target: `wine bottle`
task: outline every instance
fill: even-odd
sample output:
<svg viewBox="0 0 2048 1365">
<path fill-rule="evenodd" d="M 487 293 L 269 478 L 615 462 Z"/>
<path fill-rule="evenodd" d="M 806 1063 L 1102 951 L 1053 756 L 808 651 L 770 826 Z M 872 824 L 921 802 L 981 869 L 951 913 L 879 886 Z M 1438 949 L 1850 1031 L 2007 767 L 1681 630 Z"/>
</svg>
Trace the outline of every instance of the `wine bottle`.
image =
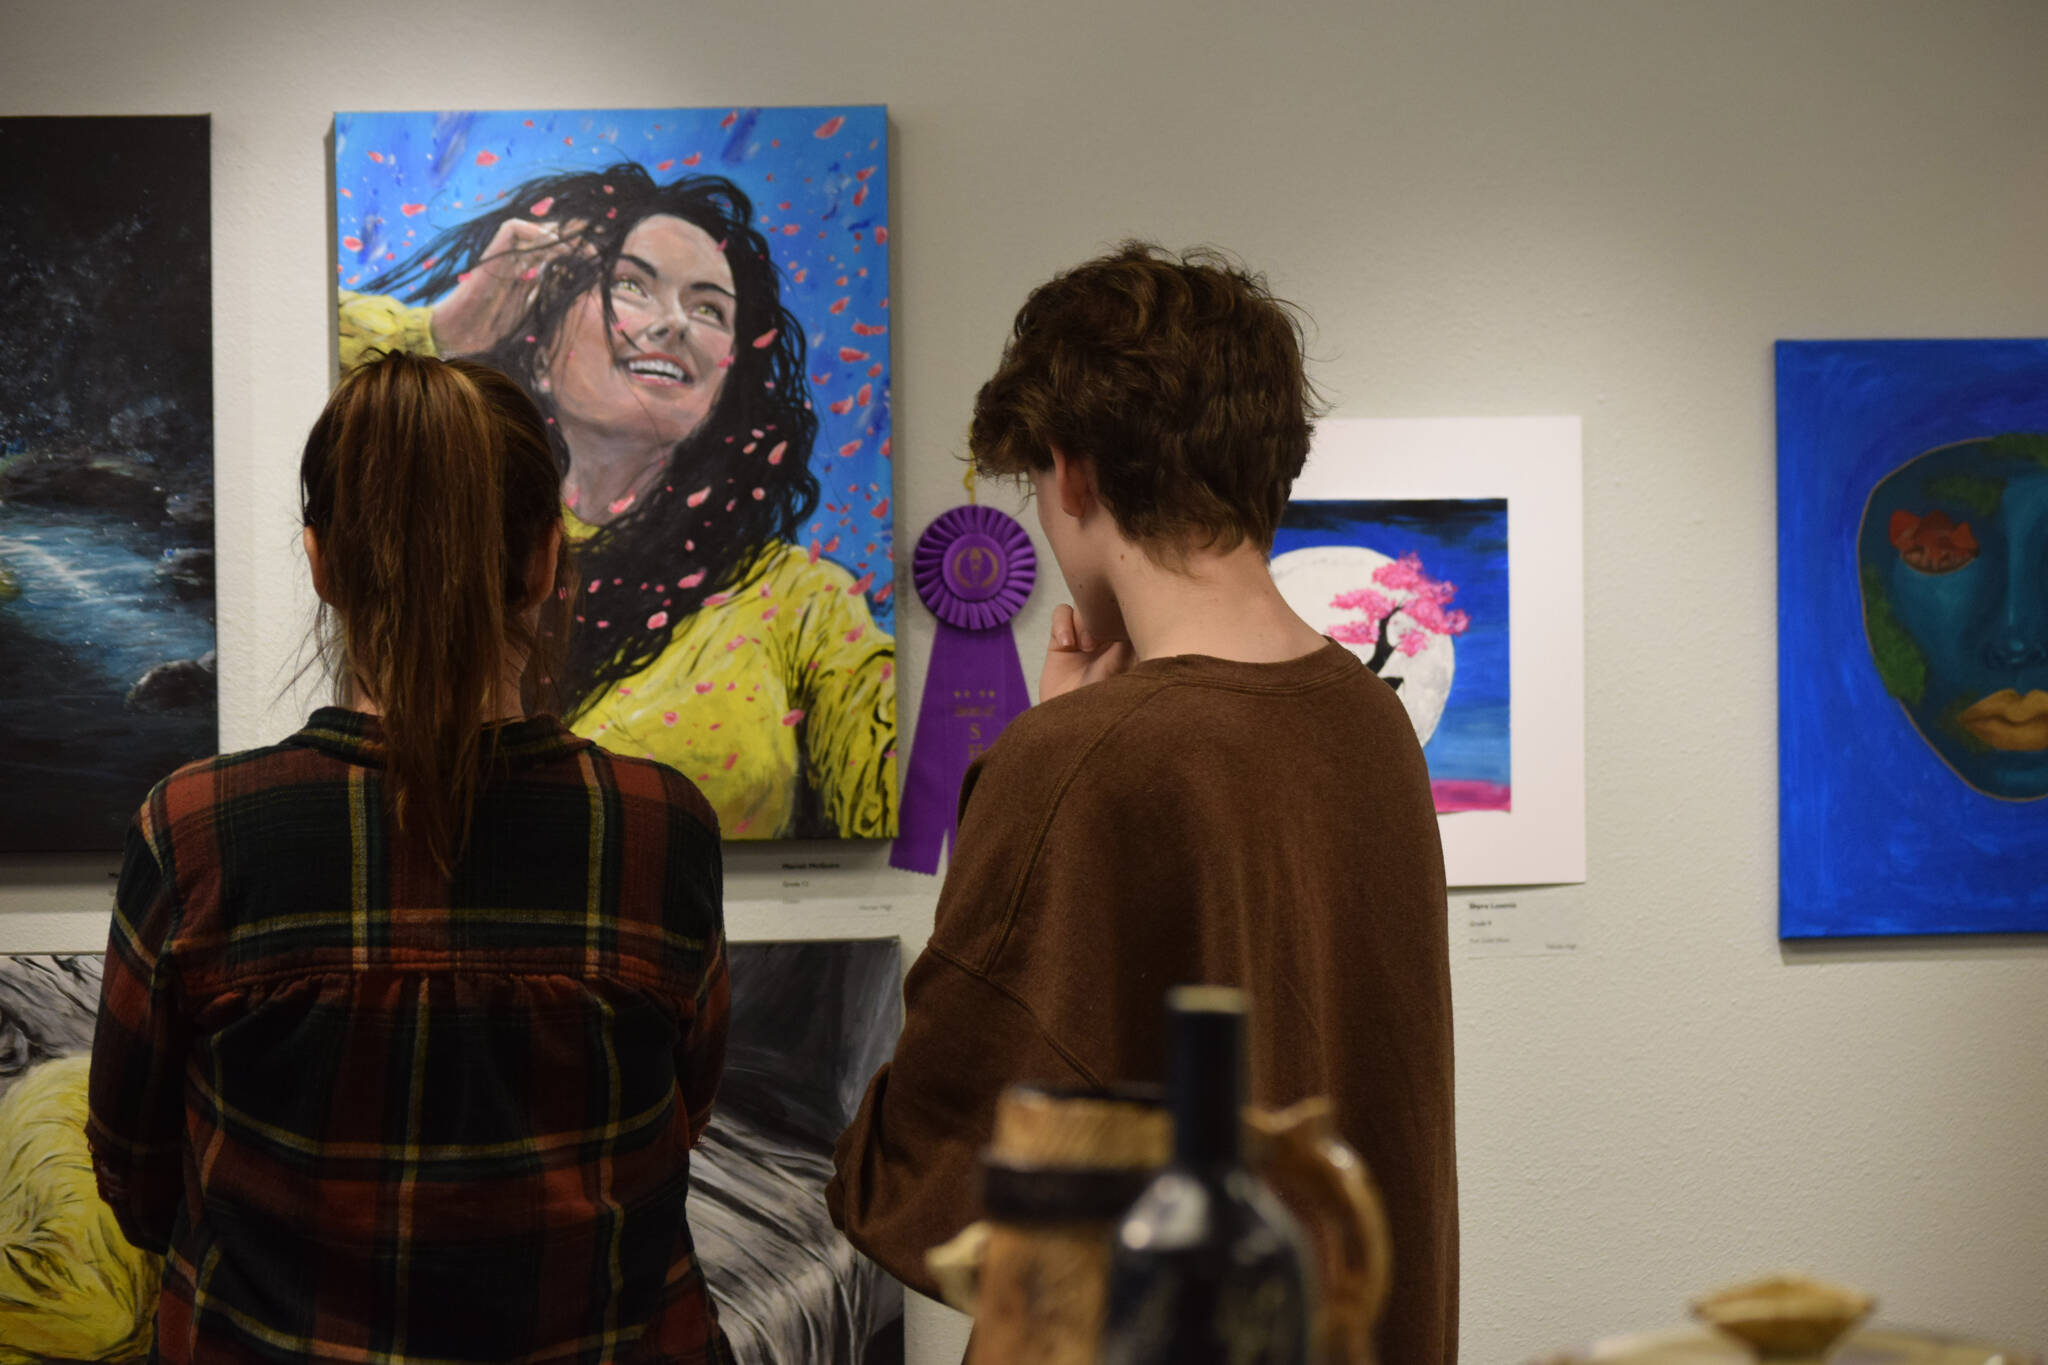
<svg viewBox="0 0 2048 1365">
<path fill-rule="evenodd" d="M 1174 1158 L 1132 1205 L 1117 1228 L 1112 1249 L 1108 1312 L 1101 1354 L 1103 1365 L 1300 1365 L 1309 1360 L 1312 1287 L 1304 1234 L 1294 1219 L 1243 1163 L 1244 1001 L 1241 991 L 1216 987 L 1180 987 L 1169 994 L 1171 1049 L 1169 1090 L 1174 1132 Z"/>
</svg>

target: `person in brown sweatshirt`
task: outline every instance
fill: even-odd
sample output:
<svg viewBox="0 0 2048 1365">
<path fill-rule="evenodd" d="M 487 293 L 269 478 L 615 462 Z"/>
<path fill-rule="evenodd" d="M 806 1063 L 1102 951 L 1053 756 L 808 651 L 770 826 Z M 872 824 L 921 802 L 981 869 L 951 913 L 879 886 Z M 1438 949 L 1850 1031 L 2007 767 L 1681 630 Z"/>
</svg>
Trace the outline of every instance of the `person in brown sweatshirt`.
<svg viewBox="0 0 2048 1365">
<path fill-rule="evenodd" d="M 1386 1365 L 1448 1365 L 1456 1360 L 1458 1247 L 1446 889 L 1436 818 L 1421 749 L 1396 693 L 1343 646 L 1322 638 L 1285 605 L 1266 568 L 1274 530 L 1308 451 L 1313 394 L 1304 377 L 1298 323 L 1258 279 L 1211 253 L 1178 258 L 1137 242 L 1042 285 L 1023 306 L 996 375 L 980 390 L 970 440 L 979 471 L 1031 479 L 1042 527 L 1075 602 L 1057 609 L 1038 704 L 1012 722 L 964 780 L 958 836 L 931 939 L 907 978 L 904 1033 L 839 1144 L 827 1203 L 851 1241 L 914 1290 L 935 1292 L 923 1255 L 977 1216 L 976 1166 L 1001 1088 L 1017 1080 L 1093 1085 L 1163 1077 L 1166 990 L 1181 983 L 1233 984 L 1249 993 L 1251 1096 L 1266 1107 L 1324 1094 L 1385 1193 L 1396 1247 L 1394 1289 L 1378 1343 Z"/>
</svg>

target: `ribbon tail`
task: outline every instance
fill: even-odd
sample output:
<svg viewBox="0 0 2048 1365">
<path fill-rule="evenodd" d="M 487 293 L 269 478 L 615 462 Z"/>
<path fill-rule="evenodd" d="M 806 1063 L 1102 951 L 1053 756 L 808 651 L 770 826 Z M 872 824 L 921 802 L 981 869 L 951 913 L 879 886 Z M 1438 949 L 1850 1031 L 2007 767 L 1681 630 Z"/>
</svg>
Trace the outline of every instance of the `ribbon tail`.
<svg viewBox="0 0 2048 1365">
<path fill-rule="evenodd" d="M 940 622 L 937 629 L 906 773 L 897 837 L 888 860 L 893 868 L 933 875 L 956 836 L 960 788 L 970 765 L 993 742 L 1001 729 L 1030 703 L 1014 639 L 1008 629 L 964 630 Z"/>
<path fill-rule="evenodd" d="M 950 697 L 935 687 L 928 676 L 919 711 L 918 724 L 910 754 L 899 811 L 898 832 L 888 860 L 893 868 L 935 876 L 942 853 L 954 834 L 956 818 L 949 803 L 949 792 L 954 802 L 967 765 L 964 756 L 956 764 L 940 751 L 945 738 L 939 733 L 951 710 Z M 950 629 L 942 624 L 937 628 L 942 632 Z"/>
</svg>

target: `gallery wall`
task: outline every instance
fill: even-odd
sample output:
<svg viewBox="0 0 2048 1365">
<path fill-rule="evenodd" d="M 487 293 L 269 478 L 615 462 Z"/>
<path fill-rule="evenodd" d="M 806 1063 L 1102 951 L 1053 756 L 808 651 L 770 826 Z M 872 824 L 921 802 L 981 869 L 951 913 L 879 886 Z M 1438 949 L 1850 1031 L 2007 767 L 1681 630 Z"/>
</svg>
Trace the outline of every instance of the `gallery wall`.
<svg viewBox="0 0 2048 1365">
<path fill-rule="evenodd" d="M 1054 1 L 1002 7 L 902 0 L 711 7 L 633 0 L 481 7 L 360 0 L 354 5 L 72 3 L 10 10 L 0 54 L 0 114 L 211 113 L 222 743 L 236 748 L 282 736 L 312 696 L 291 682 L 311 605 L 294 526 L 296 450 L 330 380 L 331 257 L 325 139 L 335 109 L 887 103 L 892 124 L 896 503 L 903 542 L 958 500 L 966 415 L 1018 302 L 1043 277 L 1128 235 L 1233 248 L 1312 314 L 1314 375 L 1339 416 L 1581 415 L 1584 426 L 1589 881 L 1492 895 L 1568 928 L 1574 952 L 1469 957 L 1454 900 L 1466 1360 L 1498 1363 L 1606 1332 L 1675 1321 L 1691 1293 L 1763 1268 L 1800 1265 L 1874 1290 L 1886 1316 L 2047 1345 L 2048 944 L 2027 938 L 1785 947 L 1777 941 L 1772 340 L 1783 337 L 2024 336 L 2048 331 L 2048 90 L 2039 79 L 2048 11 L 2023 3 L 1163 4 Z M 882 845 L 734 848 L 735 934 L 898 932 L 913 950 L 929 929 L 933 882 L 888 869 Z M 110 883 L 107 859 L 45 857 L 0 864 L 0 952 L 100 947 Z M 921 1305 L 910 1322 L 912 1362 L 958 1358 L 960 1321 Z M 915 716 L 930 618 L 902 611 L 904 722 Z M 1043 647 L 1054 584 L 1020 618 L 1027 662 Z"/>
</svg>

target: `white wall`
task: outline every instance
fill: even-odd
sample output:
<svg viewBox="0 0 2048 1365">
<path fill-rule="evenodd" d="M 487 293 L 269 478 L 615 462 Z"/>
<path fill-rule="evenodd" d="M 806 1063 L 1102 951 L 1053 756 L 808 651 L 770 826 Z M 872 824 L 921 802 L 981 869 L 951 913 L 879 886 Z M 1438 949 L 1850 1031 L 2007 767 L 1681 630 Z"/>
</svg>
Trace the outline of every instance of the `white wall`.
<svg viewBox="0 0 2048 1365">
<path fill-rule="evenodd" d="M 2048 9 L 2025 3 L 1127 3 L 906 0 L 689 5 L 649 1 L 309 4 L 70 1 L 9 8 L 0 47 L 0 113 L 212 113 L 223 743 L 247 746 L 290 729 L 298 701 L 274 705 L 308 606 L 292 544 L 295 449 L 326 391 L 331 277 L 322 142 L 333 109 L 887 102 L 893 122 L 898 509 L 902 544 L 955 500 L 968 407 L 1022 295 L 1044 276 L 1128 234 L 1233 247 L 1314 313 L 1316 375 L 1343 415 L 1584 414 L 1591 881 L 1526 897 L 1575 912 L 1588 946 L 1581 956 L 1457 962 L 1466 1360 L 1490 1365 L 1593 1334 L 1674 1319 L 1688 1293 L 1767 1266 L 1805 1264 L 1875 1290 L 1890 1315 L 2048 1344 L 2048 942 L 2019 940 L 1792 950 L 1776 942 L 1771 340 L 1780 336 L 2037 335 L 2047 329 Z M 88 860 L 0 866 L 0 950 L 96 946 L 107 897 L 106 864 Z M 845 867 L 809 872 L 815 894 L 929 896 L 930 884 L 886 869 L 880 853 L 809 847 Z M 734 895 L 775 896 L 790 850 L 735 849 Z M 914 1319 L 913 1360 L 938 1361 L 961 1340 L 935 1309 Z M 914 716 L 927 619 L 906 608 L 903 716 Z M 1040 592 L 1019 631 L 1028 658 L 1042 643 L 1052 592 Z M 902 916 L 913 947 L 930 923 L 928 905 Z"/>
</svg>

